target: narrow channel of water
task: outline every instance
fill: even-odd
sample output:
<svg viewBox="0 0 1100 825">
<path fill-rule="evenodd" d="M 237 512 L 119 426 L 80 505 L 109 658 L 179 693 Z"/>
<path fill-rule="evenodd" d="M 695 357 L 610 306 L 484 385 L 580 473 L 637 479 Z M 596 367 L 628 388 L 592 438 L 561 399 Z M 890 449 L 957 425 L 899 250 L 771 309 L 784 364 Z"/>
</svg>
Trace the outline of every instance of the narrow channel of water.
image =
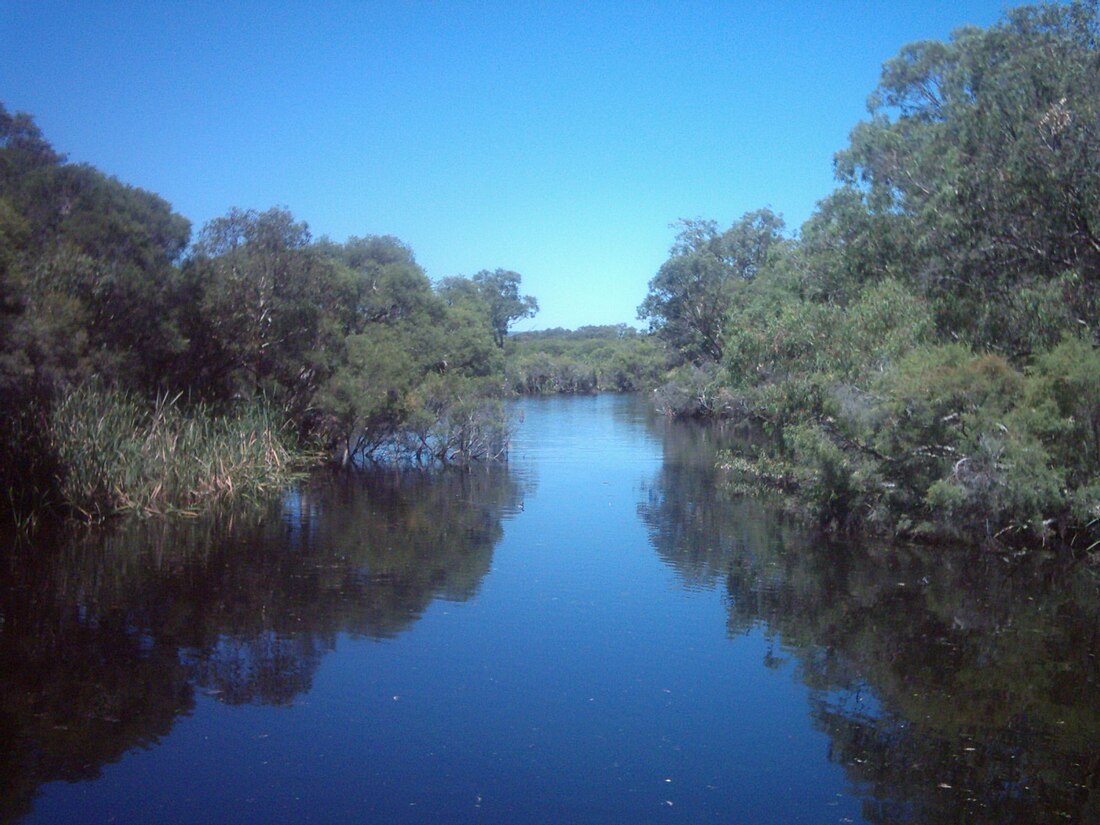
<svg viewBox="0 0 1100 825">
<path fill-rule="evenodd" d="M 819 540 L 754 501 L 724 495 L 712 461 L 722 433 L 656 419 L 639 398 L 600 396 L 524 401 L 509 466 L 450 473 L 379 473 L 363 479 L 320 475 L 268 509 L 179 525 L 137 524 L 109 535 L 46 538 L 0 551 L 0 822 L 317 823 L 905 823 L 1100 822 L 1100 603 L 1096 570 L 1035 553 L 1026 558 Z"/>
</svg>

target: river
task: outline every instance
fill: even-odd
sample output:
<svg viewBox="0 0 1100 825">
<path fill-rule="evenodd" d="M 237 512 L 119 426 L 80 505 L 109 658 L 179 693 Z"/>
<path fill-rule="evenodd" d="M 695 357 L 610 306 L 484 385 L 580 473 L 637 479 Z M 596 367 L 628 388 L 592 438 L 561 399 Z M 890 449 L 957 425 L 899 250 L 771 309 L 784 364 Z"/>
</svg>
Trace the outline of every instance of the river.
<svg viewBox="0 0 1100 825">
<path fill-rule="evenodd" d="M 508 466 L 448 472 L 379 472 L 360 478 L 321 473 L 267 508 L 174 524 L 139 522 L 102 534 L 77 531 L 4 546 L 0 567 L 0 821 L 7 823 L 969 823 L 1100 822 L 1100 600 L 1096 570 L 1036 551 L 1020 558 L 985 552 L 871 544 L 816 537 L 757 501 L 726 495 L 714 468 L 714 450 L 734 434 L 657 419 L 642 398 L 605 396 L 524 400 Z"/>
</svg>

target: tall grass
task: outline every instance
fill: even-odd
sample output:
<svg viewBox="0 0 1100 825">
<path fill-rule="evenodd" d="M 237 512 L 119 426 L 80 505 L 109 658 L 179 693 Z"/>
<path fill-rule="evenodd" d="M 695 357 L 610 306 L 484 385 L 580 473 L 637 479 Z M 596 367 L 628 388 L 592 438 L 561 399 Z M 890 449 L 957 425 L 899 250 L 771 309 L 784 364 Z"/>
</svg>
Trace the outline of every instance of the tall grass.
<svg viewBox="0 0 1100 825">
<path fill-rule="evenodd" d="M 232 415 L 217 415 L 205 405 L 183 405 L 178 398 L 161 397 L 152 406 L 128 394 L 90 386 L 75 389 L 58 403 L 50 416 L 50 440 L 60 468 L 58 487 L 62 504 L 88 520 L 98 520 L 121 513 L 144 514 L 191 513 L 216 500 L 245 497 L 258 498 L 284 487 L 292 479 L 296 462 L 291 433 L 282 419 L 269 407 L 258 402 Z"/>
</svg>

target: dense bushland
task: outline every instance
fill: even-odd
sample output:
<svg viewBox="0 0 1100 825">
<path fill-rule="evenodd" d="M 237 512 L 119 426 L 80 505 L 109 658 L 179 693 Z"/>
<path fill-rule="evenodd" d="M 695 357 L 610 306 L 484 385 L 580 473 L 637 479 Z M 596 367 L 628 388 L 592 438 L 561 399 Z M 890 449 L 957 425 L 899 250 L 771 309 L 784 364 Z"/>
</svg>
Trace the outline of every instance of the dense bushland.
<svg viewBox="0 0 1100 825">
<path fill-rule="evenodd" d="M 948 42 L 913 43 L 887 64 L 869 103 L 870 119 L 857 125 L 835 164 L 840 184 L 793 237 L 769 209 L 747 214 L 725 231 L 708 221 L 685 221 L 667 262 L 653 279 L 639 315 L 680 358 L 681 366 L 659 396 L 670 413 L 754 419 L 770 436 L 767 447 L 750 447 L 722 459 L 732 484 L 793 494 L 800 507 L 826 525 L 1003 542 L 1055 542 L 1084 552 L 1100 547 L 1100 329 L 1100 46 L 1100 16 L 1094 1 L 1017 8 L 991 29 L 960 28 Z"/>
<path fill-rule="evenodd" d="M 632 326 L 616 325 L 581 327 L 574 331 L 558 329 L 518 333 L 510 337 L 507 347 L 506 377 L 510 389 L 519 394 L 589 393 L 601 391 L 628 392 L 651 390 L 663 382 L 668 366 L 667 350 L 652 336 L 640 334 Z"/>
<path fill-rule="evenodd" d="M 353 237 L 342 243 L 312 238 L 307 225 L 280 207 L 261 212 L 235 209 L 205 225 L 191 244 L 190 224 L 159 197 L 85 166 L 65 163 L 26 114 L 10 114 L 0 105 L 0 490 L 5 512 L 23 521 L 53 509 L 97 519 L 116 512 L 157 512 L 192 509 L 207 501 L 279 488 L 304 452 L 346 464 L 368 460 L 466 461 L 499 456 L 507 443 L 502 348 L 510 323 L 537 311 L 537 301 L 519 293 L 520 274 L 501 269 L 448 279 L 434 287 L 406 244 L 390 236 Z"/>
</svg>

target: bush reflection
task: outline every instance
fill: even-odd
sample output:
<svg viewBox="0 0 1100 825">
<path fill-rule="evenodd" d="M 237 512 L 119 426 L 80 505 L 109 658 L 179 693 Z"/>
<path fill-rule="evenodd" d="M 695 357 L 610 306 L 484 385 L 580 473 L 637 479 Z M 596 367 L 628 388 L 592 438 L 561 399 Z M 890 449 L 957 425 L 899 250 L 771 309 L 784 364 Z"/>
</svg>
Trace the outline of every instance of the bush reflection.
<svg viewBox="0 0 1100 825">
<path fill-rule="evenodd" d="M 665 462 L 638 509 L 655 548 L 687 586 L 723 586 L 728 596 L 728 630 L 732 638 L 760 626 L 772 642 L 765 666 L 793 658 L 798 678 L 814 690 L 811 711 L 817 726 L 831 737 L 830 758 L 843 765 L 864 799 L 864 816 L 874 823 L 970 823 L 1100 821 L 1100 664 L 1100 600 L 1096 570 L 1084 564 L 1069 564 L 1039 550 L 1015 557 L 963 548 L 845 543 L 813 536 L 755 500 L 725 494 L 713 461 L 716 431 L 670 426 L 665 434 Z"/>
<path fill-rule="evenodd" d="M 40 536 L 32 544 L 9 541 L 0 570 L 0 742 L 0 821 L 13 821 L 28 812 L 37 787 L 45 781 L 95 778 L 102 766 L 169 733 L 177 717 L 192 711 L 198 690 L 227 703 L 287 704 L 309 689 L 320 662 L 341 634 L 376 639 L 391 638 L 409 628 L 435 599 L 465 600 L 476 594 L 502 533 L 502 520 L 519 509 L 522 491 L 505 467 L 435 472 L 385 472 L 368 476 L 322 475 L 261 512 L 227 513 L 187 524 L 137 523 L 107 535 L 93 533 Z"/>
</svg>

